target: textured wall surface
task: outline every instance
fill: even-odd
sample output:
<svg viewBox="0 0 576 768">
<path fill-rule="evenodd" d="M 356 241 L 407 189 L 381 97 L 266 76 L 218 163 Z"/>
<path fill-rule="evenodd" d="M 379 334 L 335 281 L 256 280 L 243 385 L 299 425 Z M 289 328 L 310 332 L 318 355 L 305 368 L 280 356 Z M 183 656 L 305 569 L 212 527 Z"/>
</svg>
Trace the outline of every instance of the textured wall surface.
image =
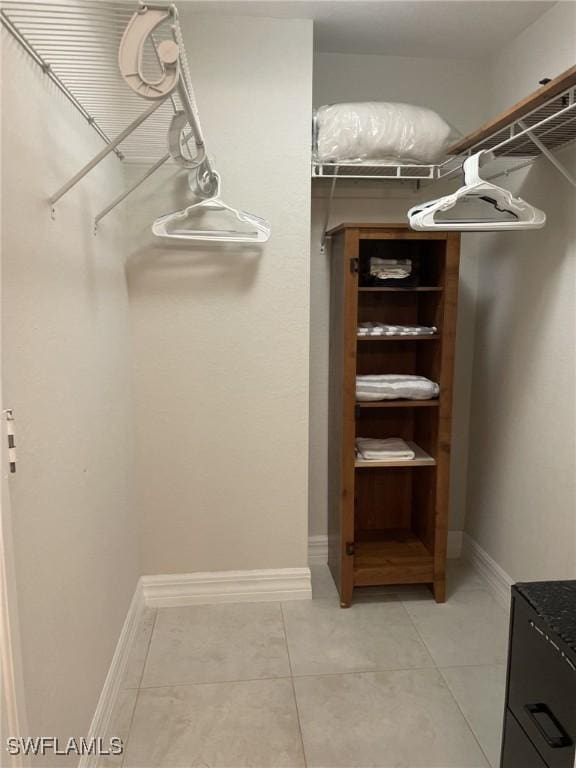
<svg viewBox="0 0 576 768">
<path fill-rule="evenodd" d="M 121 165 L 115 157 L 107 161 L 62 201 L 52 222 L 46 199 L 103 146 L 98 137 L 13 39 L 3 41 L 2 126 L 3 393 L 5 406 L 14 408 L 17 421 L 18 472 L 9 479 L 26 698 L 31 735 L 83 736 L 87 732 L 138 577 L 136 525 L 131 501 L 132 425 L 128 309 L 121 224 L 111 224 L 94 238 L 91 217 L 117 194 L 123 183 Z M 45 766 L 49 758 L 37 758 Z"/>
<path fill-rule="evenodd" d="M 502 183 L 548 214 L 544 230 L 485 235 L 481 237 L 471 427 L 467 531 L 514 580 L 576 578 L 576 270 L 576 190 L 543 158 L 530 169 L 518 172 Z M 492 101 L 496 108 L 526 96 L 543 76 L 553 77 L 575 63 L 576 3 L 559 3 L 519 36 L 492 66 Z M 569 147 L 557 155 L 576 177 L 576 151 Z"/>
<path fill-rule="evenodd" d="M 135 196 L 130 208 L 131 244 L 129 283 L 132 313 L 138 430 L 137 480 L 144 573 L 155 573 L 304 566 L 307 560 L 309 334 L 310 132 L 312 72 L 312 22 L 293 20 L 197 17 L 184 17 L 184 28 L 207 145 L 222 176 L 224 200 L 268 218 L 272 226 L 272 237 L 265 247 L 164 245 L 152 239 L 150 224 L 157 215 L 182 207 L 187 199 L 186 177 L 173 181 L 174 166 Z"/>
</svg>

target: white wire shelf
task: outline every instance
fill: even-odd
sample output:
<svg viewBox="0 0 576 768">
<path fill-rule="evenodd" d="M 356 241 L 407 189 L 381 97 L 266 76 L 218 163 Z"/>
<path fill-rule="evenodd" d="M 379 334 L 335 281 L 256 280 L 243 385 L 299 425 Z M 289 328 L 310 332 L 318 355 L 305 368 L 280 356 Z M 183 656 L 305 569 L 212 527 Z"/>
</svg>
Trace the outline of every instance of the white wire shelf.
<svg viewBox="0 0 576 768">
<path fill-rule="evenodd" d="M 326 163 L 312 162 L 312 179 L 328 179 L 341 178 L 361 180 L 377 180 L 414 181 L 426 180 L 431 181 L 437 177 L 438 165 L 396 164 L 340 163 Z"/>
<path fill-rule="evenodd" d="M 143 112 L 142 99 L 124 82 L 118 67 L 118 47 L 127 24 L 139 4 L 134 0 L 0 0 L 0 19 L 5 28 L 14 36 L 48 77 L 55 83 L 103 140 L 108 145 Z M 491 123 L 453 146 L 454 156 L 438 165 L 343 163 L 312 163 L 312 179 L 331 179 L 428 183 L 458 174 L 466 157 L 481 150 L 491 150 L 495 157 L 505 160 L 523 159 L 521 163 L 504 170 L 509 173 L 544 154 L 566 175 L 551 153 L 576 140 L 576 66 Z M 118 157 L 132 162 L 155 163 L 166 154 L 168 128 L 173 114 L 183 108 L 175 91 L 146 121 L 124 139 L 115 150 Z M 172 24 L 167 22 L 156 29 L 152 39 L 145 44 L 143 64 L 147 74 L 160 73 L 156 50 L 161 41 L 173 39 Z M 181 57 L 186 60 L 186 52 L 181 45 Z"/>
<path fill-rule="evenodd" d="M 576 141 L 576 67 L 573 67 L 523 101 L 478 130 L 463 139 L 449 149 L 450 157 L 443 162 L 435 165 L 402 164 L 336 163 L 312 163 L 312 179 L 337 179 L 344 178 L 360 180 L 425 181 L 429 182 L 459 174 L 465 158 L 480 151 L 492 152 L 493 158 L 500 160 L 500 170 L 496 175 L 507 174 L 531 163 L 540 156 L 545 155 L 562 171 L 559 163 L 554 161 L 552 153 Z M 523 160 L 519 164 L 513 160 Z"/>
<path fill-rule="evenodd" d="M 479 130 L 477 140 L 463 140 L 454 147 L 460 149 L 457 155 L 438 167 L 438 178 L 443 178 L 460 171 L 465 158 L 480 151 L 491 152 L 494 158 L 502 161 L 511 160 L 524 160 L 520 163 L 508 165 L 504 173 L 509 173 L 517 168 L 524 167 L 543 155 L 552 160 L 552 154 L 576 141 L 576 67 L 565 78 L 570 85 L 534 108 L 523 112 L 519 110 L 517 116 L 511 117 L 506 124 L 501 127 L 496 126 L 502 119 L 494 121 L 495 128 L 492 132 L 489 128 Z"/>
<path fill-rule="evenodd" d="M 143 112 L 143 100 L 127 86 L 120 73 L 118 65 L 118 49 L 124 31 L 132 15 L 138 8 L 137 1 L 63 0 L 0 0 L 0 19 L 5 28 L 17 39 L 48 77 L 56 84 L 105 142 L 109 143 Z M 166 153 L 168 128 L 174 112 L 183 108 L 175 92 L 157 111 L 123 141 L 115 151 L 120 158 L 128 161 L 150 163 L 156 161 Z M 147 43 L 144 48 L 143 68 L 149 75 L 160 71 L 155 47 L 164 40 L 173 39 L 171 25 L 167 22 L 155 30 L 152 43 Z"/>
<path fill-rule="evenodd" d="M 333 200 L 338 179 L 404 181 L 429 182 L 460 175 L 465 158 L 484 150 L 498 161 L 499 169 L 485 180 L 489 181 L 528 166 L 541 156 L 545 156 L 572 185 L 576 187 L 576 180 L 572 174 L 555 155 L 555 151 L 576 141 L 576 67 L 573 67 L 542 88 L 495 119 L 449 148 L 450 158 L 437 165 L 381 165 L 350 163 L 312 164 L 312 179 L 332 179 L 327 207 L 320 250 L 325 250 Z"/>
</svg>

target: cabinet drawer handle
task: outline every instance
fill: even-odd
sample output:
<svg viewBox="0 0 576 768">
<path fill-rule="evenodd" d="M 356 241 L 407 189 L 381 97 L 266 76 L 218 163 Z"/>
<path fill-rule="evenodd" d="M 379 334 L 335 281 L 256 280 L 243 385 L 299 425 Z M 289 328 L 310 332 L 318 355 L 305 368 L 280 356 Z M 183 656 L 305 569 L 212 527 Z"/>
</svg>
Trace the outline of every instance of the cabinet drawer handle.
<svg viewBox="0 0 576 768">
<path fill-rule="evenodd" d="M 523 707 L 548 745 L 552 748 L 561 748 L 571 746 L 573 742 L 560 723 L 550 710 L 546 704 L 540 703 L 528 704 Z"/>
</svg>

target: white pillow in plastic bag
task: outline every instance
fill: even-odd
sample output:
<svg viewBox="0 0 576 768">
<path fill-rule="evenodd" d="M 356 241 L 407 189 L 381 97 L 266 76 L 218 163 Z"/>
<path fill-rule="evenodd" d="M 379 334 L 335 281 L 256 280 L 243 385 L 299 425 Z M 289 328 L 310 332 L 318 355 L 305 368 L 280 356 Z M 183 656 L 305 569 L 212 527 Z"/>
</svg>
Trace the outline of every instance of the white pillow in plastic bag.
<svg viewBox="0 0 576 768">
<path fill-rule="evenodd" d="M 361 161 L 373 160 L 381 162 L 392 159 L 418 163 L 432 164 L 444 157 L 447 149 L 459 134 L 432 109 L 401 103 L 375 102 L 359 102 L 334 104 L 320 107 L 316 114 L 316 154 L 318 162 Z"/>
</svg>

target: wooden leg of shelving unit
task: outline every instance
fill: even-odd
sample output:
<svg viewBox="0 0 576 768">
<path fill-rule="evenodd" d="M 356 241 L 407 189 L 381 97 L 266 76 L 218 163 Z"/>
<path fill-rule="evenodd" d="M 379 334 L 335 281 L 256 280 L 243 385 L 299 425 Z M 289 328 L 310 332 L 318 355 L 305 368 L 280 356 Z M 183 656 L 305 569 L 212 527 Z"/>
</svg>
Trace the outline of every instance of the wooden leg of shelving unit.
<svg viewBox="0 0 576 768">
<path fill-rule="evenodd" d="M 347 608 L 351 606 L 352 600 L 353 588 L 348 589 L 346 588 L 342 588 L 340 594 L 340 604 L 342 608 Z"/>
<path fill-rule="evenodd" d="M 433 592 L 436 603 L 444 603 L 446 600 L 446 585 L 445 578 L 434 580 L 433 587 Z"/>
</svg>

